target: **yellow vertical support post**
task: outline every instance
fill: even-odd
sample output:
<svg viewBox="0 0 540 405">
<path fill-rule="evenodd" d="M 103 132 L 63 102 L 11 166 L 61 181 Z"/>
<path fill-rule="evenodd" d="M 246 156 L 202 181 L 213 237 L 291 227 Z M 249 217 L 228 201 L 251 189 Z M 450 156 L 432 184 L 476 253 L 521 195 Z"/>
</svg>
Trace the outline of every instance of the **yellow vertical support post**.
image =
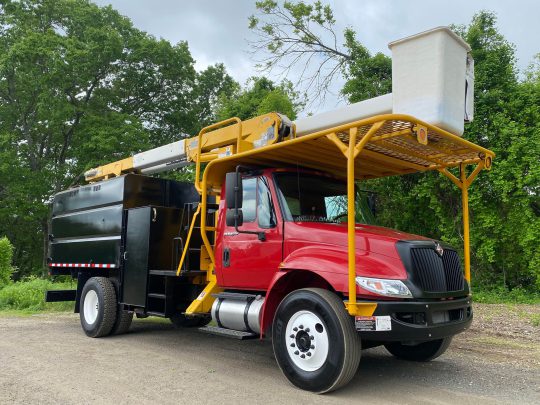
<svg viewBox="0 0 540 405">
<path fill-rule="evenodd" d="M 469 224 L 469 217 L 468 196 L 468 192 L 469 182 L 466 175 L 466 165 L 461 163 L 460 170 L 461 187 L 462 195 L 463 225 L 464 251 L 465 279 L 470 283 L 471 276 L 470 275 L 470 247 Z"/>
<path fill-rule="evenodd" d="M 349 295 L 348 299 L 349 309 L 349 313 L 353 307 L 356 312 L 356 287 L 355 242 L 355 178 L 354 174 L 355 160 L 355 155 L 356 139 L 358 130 L 356 127 L 349 130 L 349 145 L 347 153 L 347 192 L 348 210 L 347 214 L 348 222 L 348 283 Z"/>
</svg>

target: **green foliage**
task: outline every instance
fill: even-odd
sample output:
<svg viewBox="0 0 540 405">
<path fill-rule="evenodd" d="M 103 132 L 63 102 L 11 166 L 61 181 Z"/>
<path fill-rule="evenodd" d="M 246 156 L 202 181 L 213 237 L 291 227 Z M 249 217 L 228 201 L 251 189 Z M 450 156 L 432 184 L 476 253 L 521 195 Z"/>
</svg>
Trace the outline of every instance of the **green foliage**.
<svg viewBox="0 0 540 405">
<path fill-rule="evenodd" d="M 352 27 L 344 29 L 342 41 L 335 29 L 335 20 L 331 7 L 320 2 L 288 1 L 280 2 L 266 0 L 255 2 L 259 15 L 249 17 L 249 28 L 255 32 L 257 39 L 250 44 L 255 54 L 263 54 L 267 55 L 259 59 L 259 67 L 269 72 L 280 70 L 284 76 L 290 74 L 293 66 L 299 67 L 296 84 L 311 92 L 312 100 L 324 99 L 326 92 L 333 83 L 333 78 L 341 74 L 348 80 L 341 92 L 353 102 L 385 94 L 391 91 L 391 59 L 380 52 L 373 56 L 364 45 L 356 39 L 356 35 Z"/>
<path fill-rule="evenodd" d="M 294 92 L 291 82 L 285 81 L 277 85 L 267 78 L 261 77 L 252 77 L 248 82 L 246 88 L 243 89 L 237 86 L 232 97 L 223 95 L 219 100 L 217 110 L 217 116 L 218 120 L 223 120 L 232 117 L 238 117 L 241 119 L 247 119 L 270 112 L 278 112 L 283 114 L 292 119 L 296 119 L 296 112 L 301 108 L 302 104 L 298 98 L 298 94 Z"/>
<path fill-rule="evenodd" d="M 346 41 L 345 45 L 349 49 L 350 59 L 344 68 L 344 74 L 347 80 L 342 90 L 342 94 L 348 97 L 350 102 L 356 102 L 382 95 L 392 92 L 392 83 L 391 58 L 381 53 L 378 53 L 372 56 L 365 46 L 364 46 L 356 39 L 355 32 L 349 28 L 344 33 Z"/>
<path fill-rule="evenodd" d="M 467 125 L 463 137 L 494 151 L 497 155 L 491 173 L 482 173 L 473 184 L 470 191 L 472 269 L 475 285 L 501 285 L 513 290 L 520 287 L 533 290 L 540 288 L 540 136 L 540 57 L 536 58 L 522 80 L 518 78 L 515 62 L 515 48 L 498 32 L 496 17 L 493 13 L 482 11 L 474 16 L 470 25 L 453 27 L 471 46 L 475 64 L 475 120 Z M 381 54 L 372 55 L 356 37 L 353 26 L 344 31 L 344 49 L 339 47 L 331 9 L 321 3 L 261 1 L 257 3 L 259 14 L 250 18 L 250 26 L 260 38 L 252 46 L 253 52 L 270 55 L 265 59 L 268 66 L 286 65 L 302 63 L 308 71 L 313 54 L 324 62 L 317 64 L 316 75 L 310 79 L 320 84 L 318 90 L 326 90 L 337 69 L 347 78 L 342 92 L 352 103 L 391 92 L 391 59 Z M 364 186 L 378 192 L 378 219 L 383 225 L 446 241 L 459 248 L 463 245 L 461 195 L 452 183 L 437 173 L 426 173 L 371 181 Z M 334 63 L 330 70 L 324 70 L 323 65 L 329 61 Z"/>
<path fill-rule="evenodd" d="M 473 184 L 470 190 L 471 238 L 473 285 L 500 285 L 513 290 L 518 287 L 534 290 L 540 288 L 540 167 L 540 88 L 538 65 L 532 65 L 525 80 L 519 81 L 516 74 L 514 48 L 497 30 L 495 15 L 482 11 L 475 16 L 469 26 L 455 28 L 471 46 L 475 64 L 475 120 L 466 126 L 463 137 L 492 150 L 497 154 L 492 171 L 482 173 Z M 369 186 L 378 192 L 379 219 L 384 225 L 427 236 L 442 239 L 458 247 L 463 245 L 462 233 L 460 192 L 445 178 L 435 173 L 430 173 L 377 180 Z"/>
<path fill-rule="evenodd" d="M 12 265 L 13 247 L 9 240 L 5 236 L 0 239 L 0 289 L 9 283 L 13 270 Z"/>
<path fill-rule="evenodd" d="M 52 281 L 38 278 L 31 278 L 25 281 L 16 282 L 9 285 L 0 290 L 0 310 L 23 310 L 27 311 L 56 310 L 66 310 L 73 309 L 74 302 L 45 303 L 45 293 L 47 290 L 62 289 L 76 289 L 76 282 L 53 283 Z"/>
<path fill-rule="evenodd" d="M 215 105 L 220 94 L 232 92 L 234 83 L 222 65 L 212 66 L 199 73 L 194 70 L 194 61 L 185 42 L 174 44 L 153 37 L 134 28 L 130 20 L 122 16 L 110 7 L 101 8 L 87 0 L 1 0 L 0 5 L 0 234 L 6 234 L 15 246 L 14 261 L 22 276 L 29 274 L 32 269 L 43 269 L 47 241 L 49 205 L 53 194 L 68 187 L 80 173 L 91 167 L 119 159 L 148 148 L 170 142 L 185 134 L 195 134 L 202 127 L 213 121 Z"/>
<path fill-rule="evenodd" d="M 473 291 L 474 300 L 475 302 L 491 304 L 540 304 L 540 293 L 536 292 L 532 292 L 526 289 L 521 288 L 517 288 L 510 290 L 500 286 L 494 286 L 490 287 L 484 286 Z"/>
</svg>

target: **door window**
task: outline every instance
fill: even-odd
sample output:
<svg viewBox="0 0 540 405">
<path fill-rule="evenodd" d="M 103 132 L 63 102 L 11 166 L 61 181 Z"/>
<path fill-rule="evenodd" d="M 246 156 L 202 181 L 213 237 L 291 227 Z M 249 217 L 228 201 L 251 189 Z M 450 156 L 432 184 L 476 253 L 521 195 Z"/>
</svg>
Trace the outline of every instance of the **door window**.
<svg viewBox="0 0 540 405">
<path fill-rule="evenodd" d="M 266 178 L 260 177 L 258 180 L 258 184 L 257 188 L 258 192 L 258 196 L 257 213 L 259 226 L 262 228 L 270 228 L 276 226 L 276 221 L 274 212 L 273 207 L 271 194 L 268 186 Z"/>
<path fill-rule="evenodd" d="M 276 225 L 276 220 L 270 192 L 267 181 L 264 177 L 252 177 L 248 178 L 243 178 L 243 205 L 242 209 L 244 222 L 254 222 L 257 218 L 258 224 L 261 228 L 270 228 Z"/>
<path fill-rule="evenodd" d="M 257 178 L 252 177 L 250 178 L 242 178 L 243 198 L 242 210 L 243 216 L 243 222 L 254 222 L 256 218 L 257 204 L 257 196 L 256 192 Z"/>
</svg>

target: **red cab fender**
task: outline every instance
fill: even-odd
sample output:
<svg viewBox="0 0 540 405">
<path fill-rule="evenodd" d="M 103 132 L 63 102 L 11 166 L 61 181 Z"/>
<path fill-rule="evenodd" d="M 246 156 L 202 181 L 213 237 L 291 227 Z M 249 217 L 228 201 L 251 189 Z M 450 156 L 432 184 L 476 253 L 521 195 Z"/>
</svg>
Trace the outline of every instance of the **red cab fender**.
<svg viewBox="0 0 540 405">
<path fill-rule="evenodd" d="M 348 280 L 347 276 L 348 262 L 346 249 L 339 246 L 330 246 L 310 245 L 296 250 L 288 256 L 280 266 L 280 270 L 274 275 L 267 292 L 261 318 L 261 338 L 272 324 L 275 312 L 279 304 L 285 296 L 296 289 L 305 288 L 324 288 L 335 292 L 344 298 L 348 296 Z M 366 276 L 396 279 L 407 279 L 407 274 L 400 259 L 382 255 L 371 252 L 357 252 L 356 260 L 357 268 L 361 269 L 361 274 Z M 364 295 L 375 296 L 371 292 L 363 291 Z"/>
<path fill-rule="evenodd" d="M 265 335 L 267 330 L 272 324 L 275 312 L 278 306 L 285 296 L 296 289 L 312 287 L 313 288 L 324 288 L 332 291 L 333 289 L 330 283 L 321 275 L 311 271 L 294 269 L 283 269 L 277 272 L 273 278 L 269 288 L 268 288 L 261 316 L 261 338 Z"/>
</svg>

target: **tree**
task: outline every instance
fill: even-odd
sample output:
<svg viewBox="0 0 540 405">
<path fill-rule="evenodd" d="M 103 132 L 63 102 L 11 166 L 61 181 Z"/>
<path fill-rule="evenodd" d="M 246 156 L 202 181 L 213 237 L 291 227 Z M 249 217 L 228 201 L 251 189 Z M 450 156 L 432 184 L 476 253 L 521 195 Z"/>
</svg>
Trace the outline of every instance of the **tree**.
<svg viewBox="0 0 540 405">
<path fill-rule="evenodd" d="M 290 82 L 285 81 L 278 85 L 266 78 L 262 77 L 251 77 L 243 90 L 240 86 L 237 86 L 232 96 L 222 96 L 218 102 L 217 111 L 217 119 L 222 120 L 232 117 L 238 117 L 241 119 L 247 119 L 270 112 L 278 112 L 283 114 L 291 119 L 295 119 L 297 111 L 302 108 L 302 103 L 299 99 L 298 94 L 294 91 Z"/>
<path fill-rule="evenodd" d="M 464 138 L 493 150 L 497 155 L 492 171 L 478 177 L 470 191 L 472 267 L 476 280 L 487 285 L 503 285 L 507 288 L 540 286 L 540 254 L 537 249 L 540 239 L 540 221 L 539 200 L 540 178 L 538 163 L 540 159 L 540 88 L 538 80 L 538 66 L 533 66 L 525 81 L 519 83 L 515 66 L 514 47 L 497 31 L 495 14 L 480 11 L 468 26 L 455 28 L 471 46 L 475 64 L 475 120 L 466 126 Z M 372 187 L 378 190 L 381 209 L 380 218 L 384 224 L 417 233 L 447 240 L 456 246 L 462 246 L 460 193 L 444 178 L 438 175 L 427 174 L 385 179 L 372 182 Z M 422 215 L 417 217 L 418 207 L 421 207 Z"/>
<path fill-rule="evenodd" d="M 380 52 L 373 56 L 356 38 L 356 34 L 352 28 L 346 28 L 341 39 L 336 32 L 334 15 L 329 5 L 323 5 L 320 0 L 310 5 L 304 1 L 294 2 L 285 1 L 281 4 L 272 0 L 256 1 L 258 14 L 250 17 L 248 26 L 257 34 L 257 39 L 251 42 L 251 50 L 257 59 L 259 68 L 264 72 L 274 72 L 286 78 L 297 77 L 294 81 L 295 86 L 311 94 L 312 100 L 318 99 L 323 100 L 335 78 L 342 74 L 349 80 L 341 92 L 354 101 L 385 94 L 391 91 L 391 60 Z M 339 44 L 340 40 L 344 41 L 344 47 Z"/>
<path fill-rule="evenodd" d="M 466 126 L 463 137 L 495 151 L 497 156 L 491 172 L 478 177 L 470 191 L 472 267 L 476 280 L 486 285 L 503 285 L 510 288 L 540 286 L 540 253 L 537 247 L 540 243 L 540 164 L 540 59 L 536 59 L 523 81 L 519 81 L 515 65 L 515 48 L 497 30 L 496 15 L 484 11 L 475 15 L 469 25 L 453 27 L 471 46 L 475 64 L 475 120 Z M 281 67 L 282 73 L 293 75 L 293 66 L 301 66 L 299 83 L 306 82 L 312 97 L 319 97 L 338 74 L 342 74 L 346 80 L 342 92 L 351 103 L 391 92 L 391 60 L 382 54 L 371 55 L 356 38 L 353 29 L 344 30 L 344 47 L 339 47 L 332 10 L 318 1 L 313 4 L 267 1 L 258 2 L 259 15 L 251 17 L 249 26 L 257 32 L 258 38 L 252 45 L 252 51 L 261 56 L 262 68 L 269 70 Z M 428 173 L 381 179 L 369 182 L 368 187 L 376 191 L 379 209 L 378 220 L 384 225 L 447 241 L 459 248 L 463 243 L 460 193 L 448 180 L 437 173 Z M 315 65 L 315 77 L 307 65 Z"/>
<path fill-rule="evenodd" d="M 195 102 L 196 115 L 197 119 L 195 123 L 195 127 L 187 133 L 196 134 L 203 127 L 207 126 L 221 119 L 217 117 L 217 110 L 220 104 L 220 98 L 227 99 L 233 97 L 238 88 L 238 84 L 226 72 L 225 66 L 222 64 L 209 67 L 198 75 L 194 102 Z"/>
<path fill-rule="evenodd" d="M 10 280 L 13 270 L 12 265 L 11 267 L 12 259 L 13 247 L 10 242 L 6 237 L 0 237 L 0 290 L 8 284 Z"/>
<path fill-rule="evenodd" d="M 109 7 L 101 8 L 86 0 L 0 0 L 0 234 L 6 234 L 15 246 L 14 261 L 23 275 L 41 268 L 48 230 L 47 218 L 52 194 L 67 187 L 84 169 L 128 156 L 133 153 L 177 139 L 185 133 L 195 133 L 213 118 L 212 108 L 221 92 L 231 91 L 232 81 L 220 64 L 197 74 L 187 43 L 183 42 L 173 45 L 164 40 L 159 40 L 134 28 L 129 20 Z"/>
</svg>

